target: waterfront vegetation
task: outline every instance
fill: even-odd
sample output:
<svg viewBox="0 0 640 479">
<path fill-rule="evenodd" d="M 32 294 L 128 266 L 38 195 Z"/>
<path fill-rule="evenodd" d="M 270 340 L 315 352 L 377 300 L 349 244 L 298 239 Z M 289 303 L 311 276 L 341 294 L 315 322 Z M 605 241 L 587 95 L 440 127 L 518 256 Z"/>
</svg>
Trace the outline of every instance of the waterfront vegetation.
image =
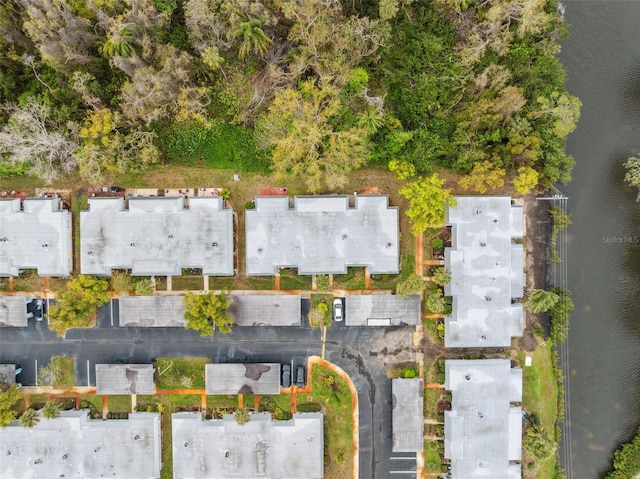
<svg viewBox="0 0 640 479">
<path fill-rule="evenodd" d="M 640 472 L 640 429 L 637 434 L 629 443 L 624 445 L 614 453 L 613 467 L 613 471 L 606 476 L 606 479 L 629 479 L 636 478 Z"/>
<path fill-rule="evenodd" d="M 560 440 L 560 433 L 559 422 L 564 418 L 564 400 L 562 371 L 559 367 L 557 355 L 553 349 L 553 343 L 537 337 L 538 345 L 533 353 L 527 353 L 531 358 L 531 366 L 525 366 L 525 351 L 518 352 L 518 362 L 523 368 L 523 395 L 522 404 L 529 417 L 529 430 L 525 436 L 523 444 L 526 454 L 523 459 L 525 479 L 542 477 L 555 478 L 562 478 L 562 472 L 559 468 L 557 461 L 557 445 Z"/>
</svg>

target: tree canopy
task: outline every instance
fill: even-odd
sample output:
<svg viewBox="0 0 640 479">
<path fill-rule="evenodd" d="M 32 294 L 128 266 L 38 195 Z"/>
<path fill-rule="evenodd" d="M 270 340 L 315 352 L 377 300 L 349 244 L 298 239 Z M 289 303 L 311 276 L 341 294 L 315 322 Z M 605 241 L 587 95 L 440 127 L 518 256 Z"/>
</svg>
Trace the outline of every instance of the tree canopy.
<svg viewBox="0 0 640 479">
<path fill-rule="evenodd" d="M 23 398 L 22 390 L 15 383 L 10 386 L 1 390 L 0 391 L 0 428 L 4 428 L 19 416 L 17 407 Z"/>
<path fill-rule="evenodd" d="M 65 285 L 56 295 L 56 303 L 49 309 L 49 327 L 61 337 L 69 328 L 89 328 L 91 319 L 96 315 L 96 308 L 109 301 L 109 283 L 105 280 L 84 275 L 80 275 L 68 281 Z"/>
<path fill-rule="evenodd" d="M 232 317 L 225 311 L 232 305 L 232 300 L 227 298 L 225 293 L 218 293 L 210 292 L 203 294 L 199 294 L 186 291 L 183 300 L 185 311 L 184 317 L 186 321 L 185 327 L 200 332 L 201 336 L 213 336 L 216 330 L 223 334 L 227 334 L 231 332 L 233 321 Z"/>
<path fill-rule="evenodd" d="M 569 180 L 573 159 L 564 153 L 565 141 L 579 118 L 580 101 L 564 90 L 564 70 L 557 58 L 558 43 L 566 34 L 556 0 L 504 0 L 478 3 L 465 0 L 355 2 L 300 0 L 223 0 L 67 2 L 60 0 L 22 0 L 0 4 L 0 129 L 0 173 L 29 173 L 50 182 L 76 171 L 95 184 L 111 171 L 139 170 L 175 159 L 164 132 L 190 124 L 190 143 L 205 143 L 213 156 L 220 154 L 212 145 L 211 125 L 227 124 L 245 132 L 251 141 L 234 145 L 235 155 L 259 137 L 275 172 L 303 176 L 309 191 L 331 191 L 343 186 L 346 173 L 372 163 L 392 166 L 406 178 L 416 174 L 427 178 L 437 168 L 450 168 L 461 174 L 460 187 L 478 193 L 512 182 L 519 194 Z"/>
</svg>

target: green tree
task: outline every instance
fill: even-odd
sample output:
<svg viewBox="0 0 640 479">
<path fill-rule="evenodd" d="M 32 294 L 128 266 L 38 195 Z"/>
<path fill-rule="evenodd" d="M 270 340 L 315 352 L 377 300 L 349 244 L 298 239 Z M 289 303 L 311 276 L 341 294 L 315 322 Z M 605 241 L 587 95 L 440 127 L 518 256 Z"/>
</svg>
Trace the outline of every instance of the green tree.
<svg viewBox="0 0 640 479">
<path fill-rule="evenodd" d="M 250 413 L 248 409 L 243 407 L 244 408 L 240 408 L 236 409 L 234 416 L 236 421 L 238 425 L 242 426 L 246 424 L 250 421 Z"/>
<path fill-rule="evenodd" d="M 552 260 L 555 264 L 561 262 L 561 259 L 557 250 L 557 239 L 560 232 L 572 224 L 571 217 L 572 215 L 559 206 L 555 206 L 549 210 L 553 223 L 550 240 L 550 245 L 552 256 Z"/>
<path fill-rule="evenodd" d="M 438 267 L 433 270 L 433 280 L 437 285 L 444 286 L 451 282 L 451 272 L 442 267 Z"/>
<path fill-rule="evenodd" d="M 545 312 L 552 308 L 557 303 L 560 298 L 557 294 L 552 291 L 547 291 L 539 289 L 535 289 L 529 293 L 529 298 L 524 305 L 533 313 L 540 313 Z"/>
<path fill-rule="evenodd" d="M 241 23 L 238 29 L 233 32 L 233 38 L 241 38 L 241 42 L 238 55 L 240 59 L 246 59 L 250 53 L 253 53 L 260 57 L 264 56 L 272 42 L 272 41 L 265 33 L 262 28 L 262 21 L 258 19 L 251 19 Z"/>
<path fill-rule="evenodd" d="M 572 300 L 570 291 L 557 287 L 553 287 L 550 291 L 558 296 L 558 300 L 556 302 L 549 310 L 550 318 L 550 338 L 554 343 L 559 344 L 566 340 L 569 330 L 569 319 L 571 311 L 574 309 L 574 304 Z"/>
<path fill-rule="evenodd" d="M 185 310 L 184 317 L 186 321 L 185 327 L 200 332 L 201 336 L 213 336 L 216 328 L 223 334 L 227 334 L 231 332 L 233 321 L 231 316 L 225 311 L 232 305 L 232 300 L 228 299 L 225 293 L 218 293 L 210 292 L 203 294 L 198 294 L 186 291 L 184 296 L 183 303 Z"/>
<path fill-rule="evenodd" d="M 155 283 L 151 279 L 145 278 L 135 282 L 134 288 L 136 295 L 145 296 L 149 296 L 154 294 L 155 290 Z"/>
<path fill-rule="evenodd" d="M 419 294 L 423 291 L 425 287 L 425 283 L 423 278 L 419 274 L 413 273 L 404 280 L 398 283 L 396 287 L 396 294 L 401 297 L 407 297 L 414 294 Z"/>
<path fill-rule="evenodd" d="M 530 191 L 537 186 L 538 182 L 539 176 L 538 172 L 531 167 L 524 166 L 517 169 L 518 174 L 516 178 L 514 178 L 514 186 L 517 192 L 522 195 L 526 195 Z"/>
<path fill-rule="evenodd" d="M 636 157 L 631 157 L 623 164 L 628 171 L 625 175 L 625 181 L 629 186 L 633 187 L 640 188 L 640 158 Z M 640 202 L 640 189 L 635 201 Z"/>
<path fill-rule="evenodd" d="M 112 25 L 109 29 L 107 35 L 107 40 L 102 47 L 102 52 L 108 59 L 116 56 L 127 57 L 133 56 L 135 54 L 135 50 L 132 44 L 136 37 L 133 31 L 129 26 L 117 25 Z"/>
<path fill-rule="evenodd" d="M 31 428 L 38 424 L 40 420 L 39 412 L 31 408 L 27 408 L 24 412 L 19 419 L 22 426 L 26 428 Z"/>
<path fill-rule="evenodd" d="M 61 337 L 69 328 L 88 328 L 96 313 L 96 308 L 109 301 L 109 284 L 106 280 L 84 275 L 80 275 L 70 280 L 66 284 L 56 295 L 56 304 L 51 307 L 49 313 L 49 327 Z"/>
<path fill-rule="evenodd" d="M 493 164 L 491 161 L 486 160 L 475 164 L 470 174 L 464 176 L 458 181 L 458 185 L 465 190 L 470 190 L 479 193 L 485 193 L 489 187 L 493 189 L 502 187 L 504 184 L 504 179 L 506 174 L 506 170 Z"/>
<path fill-rule="evenodd" d="M 438 287 L 437 289 L 425 294 L 424 303 L 425 309 L 432 313 L 439 314 L 443 314 L 446 309 L 446 302 L 442 292 Z"/>
<path fill-rule="evenodd" d="M 135 289 L 135 283 L 132 276 L 128 274 L 116 272 L 111 277 L 110 284 L 113 291 L 120 295 L 130 293 L 128 292 Z"/>
<path fill-rule="evenodd" d="M 455 206 L 455 200 L 448 189 L 443 188 L 444 181 L 435 173 L 429 177 L 422 177 L 404 186 L 400 190 L 400 194 L 409 200 L 409 207 L 406 213 L 412 224 L 412 228 L 413 234 L 417 236 L 431 226 L 442 226 L 445 221 L 445 207 L 447 203 L 451 206 Z"/>
<path fill-rule="evenodd" d="M 23 399 L 23 394 L 22 389 L 18 387 L 15 383 L 0 392 L 0 428 L 4 428 L 16 418 L 18 414 L 17 407 Z"/>
<path fill-rule="evenodd" d="M 614 471 L 608 474 L 605 479 L 630 479 L 636 477 L 640 472 L 640 428 L 637 434 L 631 442 L 623 445 L 621 449 L 615 451 L 613 462 Z"/>
<path fill-rule="evenodd" d="M 42 410 L 42 416 L 48 419 L 53 419 L 59 417 L 61 409 L 61 404 L 57 401 L 53 400 L 46 403 Z"/>
<path fill-rule="evenodd" d="M 369 150 L 369 139 L 365 130 L 357 126 L 346 128 L 337 128 L 336 124 L 344 106 L 340 97 L 340 89 L 327 83 L 322 83 L 318 87 L 312 79 L 300 82 L 299 89 L 287 88 L 280 91 L 276 94 L 267 114 L 261 120 L 258 129 L 264 145 L 273 147 L 272 154 L 272 169 L 279 178 L 285 178 L 293 174 L 304 179 L 310 192 L 317 192 L 324 186 L 332 189 L 342 186 L 346 183 L 346 173 L 356 169 L 366 163 Z"/>
<path fill-rule="evenodd" d="M 541 426 L 533 425 L 528 429 L 523 441 L 523 449 L 537 462 L 543 461 L 556 452 L 557 444 L 549 434 Z"/>
</svg>

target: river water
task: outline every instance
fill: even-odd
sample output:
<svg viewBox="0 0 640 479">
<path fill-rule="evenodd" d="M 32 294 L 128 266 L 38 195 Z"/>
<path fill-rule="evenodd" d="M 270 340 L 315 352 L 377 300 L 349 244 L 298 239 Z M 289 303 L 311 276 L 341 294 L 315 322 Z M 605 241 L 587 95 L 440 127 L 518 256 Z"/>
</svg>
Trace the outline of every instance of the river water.
<svg viewBox="0 0 640 479">
<path fill-rule="evenodd" d="M 568 388 L 567 414 L 570 427 L 567 436 L 570 447 L 561 447 L 561 462 L 572 479 L 600 478 L 609 470 L 612 452 L 634 435 L 640 424 L 640 203 L 635 202 L 636 191 L 625 186 L 623 162 L 628 156 L 640 154 L 640 1 L 582 1 L 563 1 L 566 7 L 565 19 L 571 26 L 569 39 L 563 42 L 560 57 L 568 71 L 567 89 L 583 101 L 582 114 L 577 130 L 568 138 L 568 151 L 576 160 L 572 183 L 560 189 L 568 196 L 569 211 L 573 216 L 573 224 L 568 231 L 567 267 L 569 287 L 572 291 L 576 309 L 572 315 L 568 343 L 569 371 L 565 372 Z"/>
</svg>

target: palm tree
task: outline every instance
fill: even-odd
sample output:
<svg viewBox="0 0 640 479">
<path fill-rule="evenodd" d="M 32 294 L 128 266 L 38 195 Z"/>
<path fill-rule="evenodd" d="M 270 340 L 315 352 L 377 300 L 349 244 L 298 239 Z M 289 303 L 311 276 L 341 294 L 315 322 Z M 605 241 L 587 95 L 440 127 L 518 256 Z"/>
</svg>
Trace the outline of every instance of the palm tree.
<svg viewBox="0 0 640 479">
<path fill-rule="evenodd" d="M 240 408 L 235 411 L 235 417 L 237 424 L 241 426 L 247 424 L 250 420 L 250 413 L 248 409 L 246 408 Z"/>
<path fill-rule="evenodd" d="M 109 28 L 107 35 L 107 40 L 102 47 L 103 54 L 110 58 L 116 56 L 129 57 L 135 54 L 135 51 L 131 43 L 135 38 L 134 32 L 128 27 L 120 25 L 114 25 Z"/>
<path fill-rule="evenodd" d="M 253 19 L 241 23 L 238 29 L 233 32 L 233 38 L 241 38 L 242 40 L 239 50 L 239 58 L 244 59 L 252 52 L 261 57 L 265 54 L 272 43 L 272 40 L 266 35 L 262 29 L 262 22 L 257 19 Z"/>
<path fill-rule="evenodd" d="M 532 313 L 540 313 L 545 312 L 552 308 L 558 301 L 560 297 L 555 292 L 537 289 L 530 292 L 528 301 L 525 304 Z"/>
<path fill-rule="evenodd" d="M 50 401 L 46 403 L 42 410 L 42 414 L 45 418 L 49 419 L 53 419 L 59 417 L 61 408 L 60 402 L 53 400 L 55 401 Z"/>
<path fill-rule="evenodd" d="M 451 273 L 444 268 L 440 267 L 433 270 L 433 281 L 440 286 L 444 286 L 450 283 L 451 279 Z"/>
<path fill-rule="evenodd" d="M 37 411 L 31 408 L 27 408 L 24 412 L 20 417 L 20 423 L 23 427 L 27 428 L 31 428 L 38 424 L 40 419 Z"/>
</svg>

